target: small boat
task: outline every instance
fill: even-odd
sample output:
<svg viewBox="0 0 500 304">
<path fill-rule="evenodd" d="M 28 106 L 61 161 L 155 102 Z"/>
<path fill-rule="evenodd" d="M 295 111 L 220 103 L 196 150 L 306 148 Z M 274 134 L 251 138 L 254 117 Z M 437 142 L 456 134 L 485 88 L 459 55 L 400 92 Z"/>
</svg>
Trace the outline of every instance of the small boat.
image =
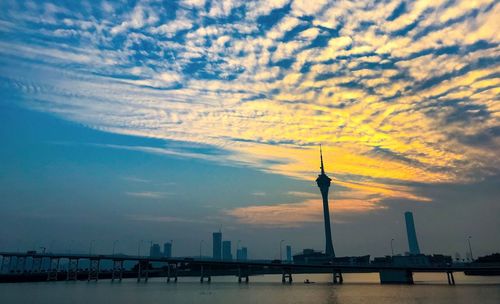
<svg viewBox="0 0 500 304">
<path fill-rule="evenodd" d="M 316 282 L 312 282 L 308 279 L 307 278 L 304 282 L 304 284 L 311 284 Z"/>
</svg>

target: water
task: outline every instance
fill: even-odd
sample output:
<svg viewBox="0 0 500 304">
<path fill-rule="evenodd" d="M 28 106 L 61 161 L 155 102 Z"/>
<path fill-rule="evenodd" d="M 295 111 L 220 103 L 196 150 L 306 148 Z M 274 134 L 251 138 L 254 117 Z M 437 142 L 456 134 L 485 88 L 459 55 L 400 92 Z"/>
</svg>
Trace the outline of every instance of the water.
<svg viewBox="0 0 500 304">
<path fill-rule="evenodd" d="M 371 304 L 386 303 L 485 303 L 500 304 L 500 277 L 468 277 L 461 274 L 455 274 L 457 286 L 447 286 L 445 274 L 414 274 L 415 285 L 378 285 L 378 274 L 344 274 L 344 285 L 333 285 L 329 284 L 330 275 L 317 275 L 294 275 L 294 284 L 281 284 L 281 276 L 271 275 L 250 277 L 250 284 L 238 284 L 235 277 L 213 277 L 211 284 L 200 284 L 196 278 L 180 278 L 180 282 L 167 284 L 164 279 L 152 279 L 147 283 L 136 283 L 134 279 L 125 280 L 121 283 L 112 283 L 106 280 L 96 282 L 55 282 L 0 284 L 0 304 L 20 303 L 63 304 L 61 303 L 80 304 L 87 303 L 100 304 L 119 303 L 123 304 L 136 303 L 202 303 L 206 304 L 233 303 L 271 303 L 275 304 L 288 303 L 292 304 L 307 303 L 330 303 L 334 304 L 349 303 Z M 317 283 L 309 284 L 302 283 L 306 278 Z"/>
</svg>

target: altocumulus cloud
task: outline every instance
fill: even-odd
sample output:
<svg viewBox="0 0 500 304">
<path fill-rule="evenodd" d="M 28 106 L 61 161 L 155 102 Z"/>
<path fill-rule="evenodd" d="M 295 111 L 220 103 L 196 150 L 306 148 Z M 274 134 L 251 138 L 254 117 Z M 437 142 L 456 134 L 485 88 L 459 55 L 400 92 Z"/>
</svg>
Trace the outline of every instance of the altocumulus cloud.
<svg viewBox="0 0 500 304">
<path fill-rule="evenodd" d="M 420 201 L 429 201 L 407 185 L 413 182 L 438 183 L 459 183 L 475 181 L 500 172 L 497 152 L 500 148 L 499 127 L 499 42 L 498 19 L 500 8 L 498 1 L 285 1 L 187 1 L 133 1 L 126 4 L 109 1 L 96 2 L 4 1 L 0 4 L 0 84 L 11 100 L 17 100 L 25 107 L 49 113 L 104 131 L 210 146 L 228 152 L 215 156 L 197 152 L 186 155 L 256 168 L 308 180 L 317 167 L 317 145 L 322 142 L 337 183 L 348 189 L 339 194 L 339 200 L 348 200 L 361 211 L 374 208 L 381 199 L 399 197 Z M 307 200 L 297 206 L 281 204 L 282 212 L 315 209 L 315 203 Z M 249 209 L 253 214 L 269 212 L 272 206 Z M 145 152 L 162 153 L 161 148 L 142 147 Z M 241 218 L 240 209 L 228 212 Z M 144 198 L 156 196 L 136 193 Z M 252 217 L 245 217 L 243 221 L 252 222 Z"/>
</svg>

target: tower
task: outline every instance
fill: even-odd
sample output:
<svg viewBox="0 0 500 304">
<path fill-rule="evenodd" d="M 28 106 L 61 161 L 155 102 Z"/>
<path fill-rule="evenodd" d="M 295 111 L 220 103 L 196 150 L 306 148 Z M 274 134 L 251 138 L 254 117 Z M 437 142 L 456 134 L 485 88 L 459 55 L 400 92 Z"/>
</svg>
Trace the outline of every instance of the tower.
<svg viewBox="0 0 500 304">
<path fill-rule="evenodd" d="M 213 235 L 213 259 L 216 260 L 221 260 L 222 258 L 222 235 L 221 231 L 217 232 L 214 232 Z"/>
<path fill-rule="evenodd" d="M 407 234 L 409 249 L 410 254 L 415 255 L 420 254 L 420 251 L 417 238 L 416 233 L 412 212 L 405 212 L 405 218 Z"/>
<path fill-rule="evenodd" d="M 328 200 L 328 196 L 329 188 L 331 183 L 331 179 L 325 174 L 323 162 L 322 150 L 320 145 L 320 153 L 321 173 L 316 180 L 317 184 L 320 189 L 323 201 L 324 222 L 325 230 L 326 248 L 325 252 L 327 256 L 335 257 L 335 254 L 332 241 L 331 229 L 330 222 L 330 218 Z"/>
<path fill-rule="evenodd" d="M 171 258 L 172 256 L 172 242 L 166 242 L 168 243 L 164 243 L 164 249 L 163 256 L 167 258 Z"/>
</svg>

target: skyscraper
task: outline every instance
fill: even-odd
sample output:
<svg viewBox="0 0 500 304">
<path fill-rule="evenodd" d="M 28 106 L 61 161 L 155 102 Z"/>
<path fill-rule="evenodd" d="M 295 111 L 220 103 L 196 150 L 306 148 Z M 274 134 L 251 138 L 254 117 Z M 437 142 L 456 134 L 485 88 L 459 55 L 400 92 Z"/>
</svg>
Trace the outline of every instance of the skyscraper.
<svg viewBox="0 0 500 304">
<path fill-rule="evenodd" d="M 324 222 L 325 230 L 325 235 L 326 243 L 325 241 L 326 248 L 325 252 L 326 256 L 335 257 L 335 253 L 334 251 L 331 232 L 330 219 L 328 200 L 328 193 L 331 182 L 331 179 L 325 174 L 323 162 L 322 150 L 320 145 L 320 159 L 321 167 L 320 165 L 321 173 L 316 180 L 317 184 L 320 189 L 323 201 Z"/>
<path fill-rule="evenodd" d="M 221 231 L 217 232 L 214 232 L 213 235 L 213 259 L 216 260 L 221 260 L 222 256 L 222 235 Z"/>
<path fill-rule="evenodd" d="M 153 258 L 161 257 L 161 249 L 159 244 L 152 244 L 150 248 L 150 257 L 155 257 Z"/>
<path fill-rule="evenodd" d="M 292 261 L 292 249 L 290 245 L 287 245 L 286 248 L 286 256 L 287 262 L 291 263 Z"/>
<path fill-rule="evenodd" d="M 172 257 L 172 243 L 170 242 L 166 242 L 168 243 L 164 243 L 164 249 L 163 256 L 167 258 L 168 258 Z"/>
<path fill-rule="evenodd" d="M 232 260 L 231 245 L 231 241 L 223 241 L 222 244 L 222 259 L 225 260 Z"/>
<path fill-rule="evenodd" d="M 241 255 L 240 259 L 243 260 L 247 260 L 248 258 L 248 251 L 247 247 L 243 247 L 240 249 Z"/>
<path fill-rule="evenodd" d="M 420 254 L 420 251 L 417 238 L 416 233 L 413 216 L 412 212 L 405 212 L 405 219 L 406 223 L 407 235 L 409 247 L 409 253 L 415 255 Z"/>
</svg>

